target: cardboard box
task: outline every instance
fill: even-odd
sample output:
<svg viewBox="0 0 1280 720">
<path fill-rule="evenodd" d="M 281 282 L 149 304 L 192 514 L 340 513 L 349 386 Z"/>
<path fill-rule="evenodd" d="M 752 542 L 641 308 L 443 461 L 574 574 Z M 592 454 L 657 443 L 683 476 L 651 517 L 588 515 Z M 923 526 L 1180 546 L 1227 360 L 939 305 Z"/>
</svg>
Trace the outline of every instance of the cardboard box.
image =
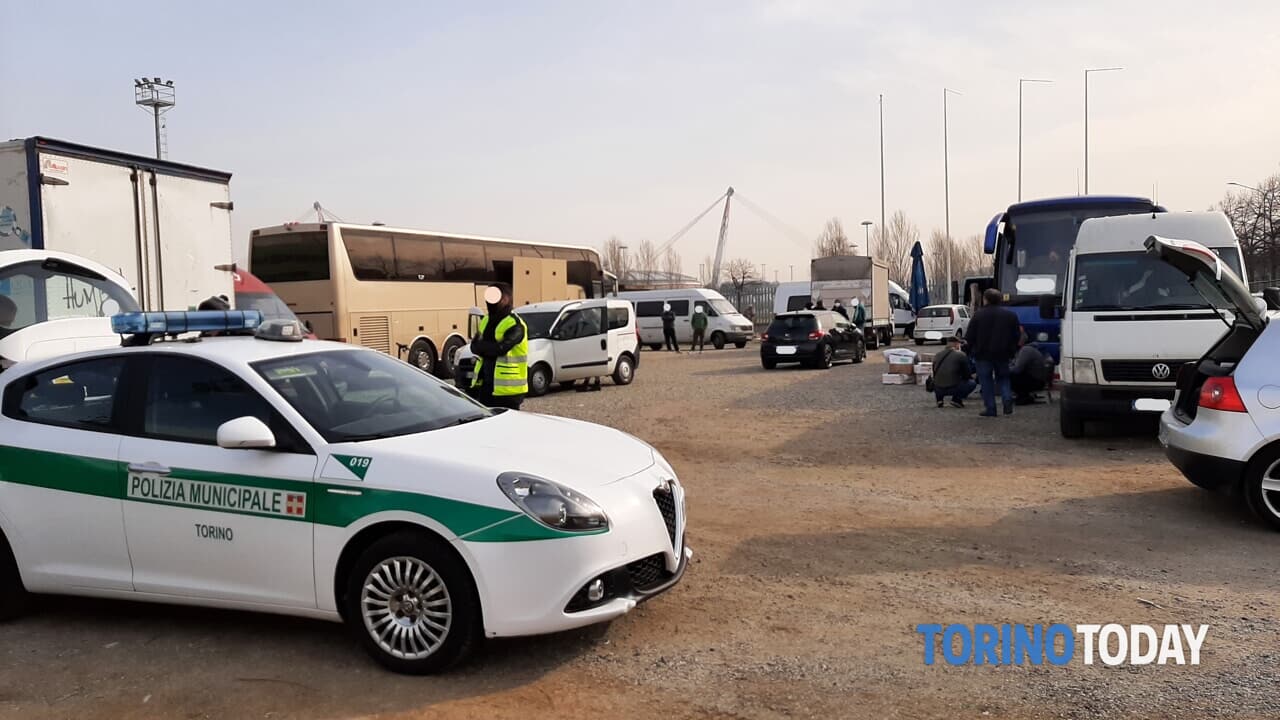
<svg viewBox="0 0 1280 720">
<path fill-rule="evenodd" d="M 922 375 L 927 376 L 932 374 L 932 362 L 919 362 L 914 367 L 914 371 L 916 375 Z"/>
<path fill-rule="evenodd" d="M 926 385 L 928 381 L 931 376 L 927 374 L 920 374 L 916 376 L 916 384 L 922 386 Z"/>
<path fill-rule="evenodd" d="M 932 363 L 934 359 L 934 353 L 921 352 L 917 354 L 917 363 Z"/>
<path fill-rule="evenodd" d="M 910 363 L 890 363 L 888 367 L 888 374 L 914 375 L 914 364 Z"/>
<path fill-rule="evenodd" d="M 908 362 L 913 363 L 917 361 L 918 355 L 915 351 L 904 348 L 888 348 L 881 352 L 887 363 L 904 363 Z"/>
<path fill-rule="evenodd" d="M 891 385 L 903 385 L 912 384 L 914 376 L 910 375 L 895 373 L 886 373 L 882 375 L 882 384 Z"/>
</svg>

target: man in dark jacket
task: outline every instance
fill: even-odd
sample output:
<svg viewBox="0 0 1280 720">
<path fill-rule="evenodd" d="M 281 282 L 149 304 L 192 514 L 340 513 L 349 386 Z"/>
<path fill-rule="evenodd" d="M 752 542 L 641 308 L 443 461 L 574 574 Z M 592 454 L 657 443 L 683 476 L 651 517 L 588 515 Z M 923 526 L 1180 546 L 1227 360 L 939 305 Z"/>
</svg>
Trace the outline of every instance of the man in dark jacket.
<svg viewBox="0 0 1280 720">
<path fill-rule="evenodd" d="M 1010 382 L 1017 406 L 1033 404 L 1037 401 L 1035 393 L 1044 389 L 1052 376 L 1053 363 L 1034 344 L 1027 342 L 1028 339 L 1024 331 L 1020 338 L 1020 348 L 1012 364 L 1010 375 Z"/>
<path fill-rule="evenodd" d="M 999 290 L 992 288 L 984 292 L 984 306 L 974 314 L 966 335 L 975 362 L 985 410 L 979 415 L 994 418 L 997 414 L 995 395 L 998 387 L 1003 404 L 1004 414 L 1009 415 L 1013 413 L 1013 400 L 1010 382 L 1010 363 L 1017 351 L 1021 329 L 1017 316 L 1011 311 L 1002 306 L 1003 295 Z"/>
<path fill-rule="evenodd" d="M 960 339 L 952 335 L 948 340 L 948 346 L 933 357 L 933 378 L 935 398 L 939 408 L 943 407 L 945 398 L 950 397 L 950 402 L 953 407 L 964 408 L 963 401 L 975 390 L 976 384 L 972 379 L 969 359 L 961 349 Z"/>
<path fill-rule="evenodd" d="M 679 353 L 678 341 L 676 336 L 675 325 L 675 316 L 669 303 L 665 303 L 663 307 L 663 311 L 661 315 L 665 345 L 667 350 Z"/>
</svg>

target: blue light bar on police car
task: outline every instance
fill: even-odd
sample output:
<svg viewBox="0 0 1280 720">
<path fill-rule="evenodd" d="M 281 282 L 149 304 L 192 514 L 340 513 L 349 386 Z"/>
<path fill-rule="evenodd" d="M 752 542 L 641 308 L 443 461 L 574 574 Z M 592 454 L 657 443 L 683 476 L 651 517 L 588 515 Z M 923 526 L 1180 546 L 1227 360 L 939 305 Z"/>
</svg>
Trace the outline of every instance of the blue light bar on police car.
<svg viewBox="0 0 1280 720">
<path fill-rule="evenodd" d="M 262 323 L 262 316 L 258 310 L 234 310 L 228 311 L 148 312 L 135 312 L 118 314 L 111 317 L 112 331 L 117 334 L 177 334 L 195 332 L 254 330 Z"/>
</svg>

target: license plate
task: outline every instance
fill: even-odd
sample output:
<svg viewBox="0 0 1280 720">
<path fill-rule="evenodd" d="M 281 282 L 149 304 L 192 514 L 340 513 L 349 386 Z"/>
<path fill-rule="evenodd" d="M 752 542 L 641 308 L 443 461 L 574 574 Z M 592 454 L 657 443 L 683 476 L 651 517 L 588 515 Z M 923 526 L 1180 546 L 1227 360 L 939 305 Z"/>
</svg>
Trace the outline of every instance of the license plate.
<svg viewBox="0 0 1280 720">
<path fill-rule="evenodd" d="M 781 355 L 796 355 L 796 348 L 793 346 L 778 346 L 775 350 L 776 354 Z"/>
</svg>

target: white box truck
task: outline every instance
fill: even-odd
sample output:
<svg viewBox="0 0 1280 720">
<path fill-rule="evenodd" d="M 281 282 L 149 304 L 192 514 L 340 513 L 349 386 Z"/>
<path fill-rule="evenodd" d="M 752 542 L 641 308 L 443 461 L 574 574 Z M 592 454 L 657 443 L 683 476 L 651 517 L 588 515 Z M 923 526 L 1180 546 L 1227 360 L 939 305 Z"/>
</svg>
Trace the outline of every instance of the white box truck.
<svg viewBox="0 0 1280 720">
<path fill-rule="evenodd" d="M 74 254 L 100 263 L 124 276 L 144 310 L 185 310 L 216 294 L 233 297 L 234 265 L 230 213 L 233 207 L 229 194 L 230 173 L 111 151 L 42 137 L 33 137 L 0 143 L 0 249 L 46 249 Z"/>
<path fill-rule="evenodd" d="M 815 301 L 820 301 L 826 309 L 831 309 L 836 299 L 846 305 L 855 297 L 866 307 L 866 321 L 863 329 L 864 339 L 868 348 L 891 345 L 894 333 L 894 317 L 890 299 L 889 280 L 885 263 L 870 256 L 850 256 L 816 258 L 811 261 L 811 292 Z"/>
</svg>

